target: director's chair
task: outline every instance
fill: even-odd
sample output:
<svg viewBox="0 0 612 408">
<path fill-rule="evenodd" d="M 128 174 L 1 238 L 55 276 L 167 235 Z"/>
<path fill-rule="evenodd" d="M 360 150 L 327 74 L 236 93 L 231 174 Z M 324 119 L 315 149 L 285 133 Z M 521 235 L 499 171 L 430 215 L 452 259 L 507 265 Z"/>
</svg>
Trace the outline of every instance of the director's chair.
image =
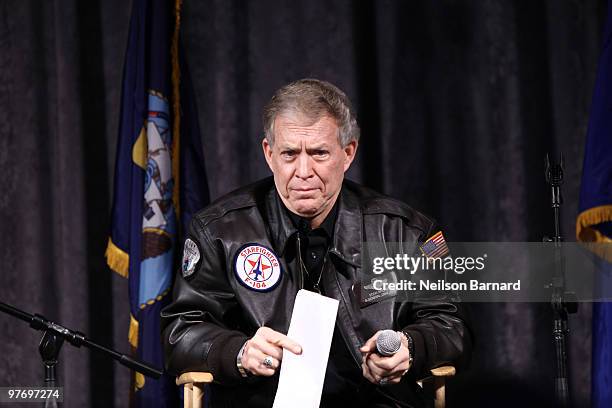
<svg viewBox="0 0 612 408">
<path fill-rule="evenodd" d="M 214 380 L 212 374 L 204 372 L 188 372 L 179 376 L 176 381 L 176 385 L 184 385 L 184 408 L 203 408 L 202 403 L 204 395 L 204 386 Z M 454 366 L 443 366 L 430 370 L 432 376 L 418 382 L 422 387 L 424 381 L 432 381 L 434 393 L 434 408 L 445 408 L 445 385 L 446 377 L 454 376 L 456 371 Z"/>
</svg>

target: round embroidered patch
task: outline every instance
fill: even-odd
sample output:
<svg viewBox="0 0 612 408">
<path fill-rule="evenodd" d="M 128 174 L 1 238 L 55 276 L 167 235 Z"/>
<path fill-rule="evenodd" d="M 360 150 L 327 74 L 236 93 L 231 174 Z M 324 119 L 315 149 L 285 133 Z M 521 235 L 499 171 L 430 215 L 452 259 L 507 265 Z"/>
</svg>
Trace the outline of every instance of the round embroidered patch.
<svg viewBox="0 0 612 408">
<path fill-rule="evenodd" d="M 200 259 L 200 254 L 199 249 L 197 245 L 194 241 L 189 238 L 185 239 L 184 249 L 182 263 L 182 269 L 181 267 L 183 277 L 186 278 L 193 274 L 195 272 L 195 268 L 197 264 Z"/>
<path fill-rule="evenodd" d="M 263 246 L 256 244 L 247 244 L 238 251 L 235 261 L 235 273 L 240 283 L 250 289 L 263 292 L 273 289 L 279 282 L 281 278 L 281 265 L 276 255 L 269 249 Z"/>
</svg>

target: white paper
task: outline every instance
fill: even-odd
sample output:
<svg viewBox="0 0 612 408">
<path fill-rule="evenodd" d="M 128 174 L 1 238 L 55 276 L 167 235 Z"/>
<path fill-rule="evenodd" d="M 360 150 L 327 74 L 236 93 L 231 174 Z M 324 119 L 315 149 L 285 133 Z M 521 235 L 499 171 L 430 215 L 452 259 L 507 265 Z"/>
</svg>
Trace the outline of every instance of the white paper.
<svg viewBox="0 0 612 408">
<path fill-rule="evenodd" d="M 319 408 L 338 307 L 338 301 L 306 290 L 300 290 L 297 294 L 289 329 L 287 336 L 302 346 L 302 355 L 296 355 L 284 349 L 278 387 L 273 408 Z"/>
</svg>

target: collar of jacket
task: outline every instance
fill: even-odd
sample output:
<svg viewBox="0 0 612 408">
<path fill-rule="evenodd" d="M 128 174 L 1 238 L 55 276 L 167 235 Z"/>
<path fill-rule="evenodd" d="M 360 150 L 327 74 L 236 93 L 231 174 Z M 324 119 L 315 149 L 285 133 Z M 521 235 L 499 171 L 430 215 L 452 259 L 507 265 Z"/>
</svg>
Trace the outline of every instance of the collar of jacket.
<svg viewBox="0 0 612 408">
<path fill-rule="evenodd" d="M 361 264 L 362 224 L 362 212 L 357 198 L 344 182 L 338 198 L 338 213 L 334 229 L 333 240 L 330 252 L 341 260 L 355 267 L 359 268 Z M 266 202 L 270 204 L 268 208 L 268 221 L 274 242 L 275 248 L 281 256 L 284 255 L 288 243 L 298 231 L 285 211 L 284 204 L 280 198 L 274 184 L 268 193 Z"/>
</svg>

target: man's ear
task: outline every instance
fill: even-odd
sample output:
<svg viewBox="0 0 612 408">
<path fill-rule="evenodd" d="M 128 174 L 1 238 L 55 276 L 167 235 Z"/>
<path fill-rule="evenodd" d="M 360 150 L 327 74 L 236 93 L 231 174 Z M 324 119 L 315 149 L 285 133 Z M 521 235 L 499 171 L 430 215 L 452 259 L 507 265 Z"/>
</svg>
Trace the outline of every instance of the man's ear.
<svg viewBox="0 0 612 408">
<path fill-rule="evenodd" d="M 349 168 L 353 161 L 356 155 L 356 153 L 358 146 L 358 142 L 355 140 L 353 140 L 347 144 L 343 149 L 343 150 L 345 154 L 344 169 L 345 173 Z"/>
<path fill-rule="evenodd" d="M 272 172 L 273 172 L 272 161 L 272 153 L 273 155 L 272 147 L 269 143 L 267 139 L 264 137 L 262 141 L 262 148 L 264 156 L 269 167 Z"/>
</svg>

